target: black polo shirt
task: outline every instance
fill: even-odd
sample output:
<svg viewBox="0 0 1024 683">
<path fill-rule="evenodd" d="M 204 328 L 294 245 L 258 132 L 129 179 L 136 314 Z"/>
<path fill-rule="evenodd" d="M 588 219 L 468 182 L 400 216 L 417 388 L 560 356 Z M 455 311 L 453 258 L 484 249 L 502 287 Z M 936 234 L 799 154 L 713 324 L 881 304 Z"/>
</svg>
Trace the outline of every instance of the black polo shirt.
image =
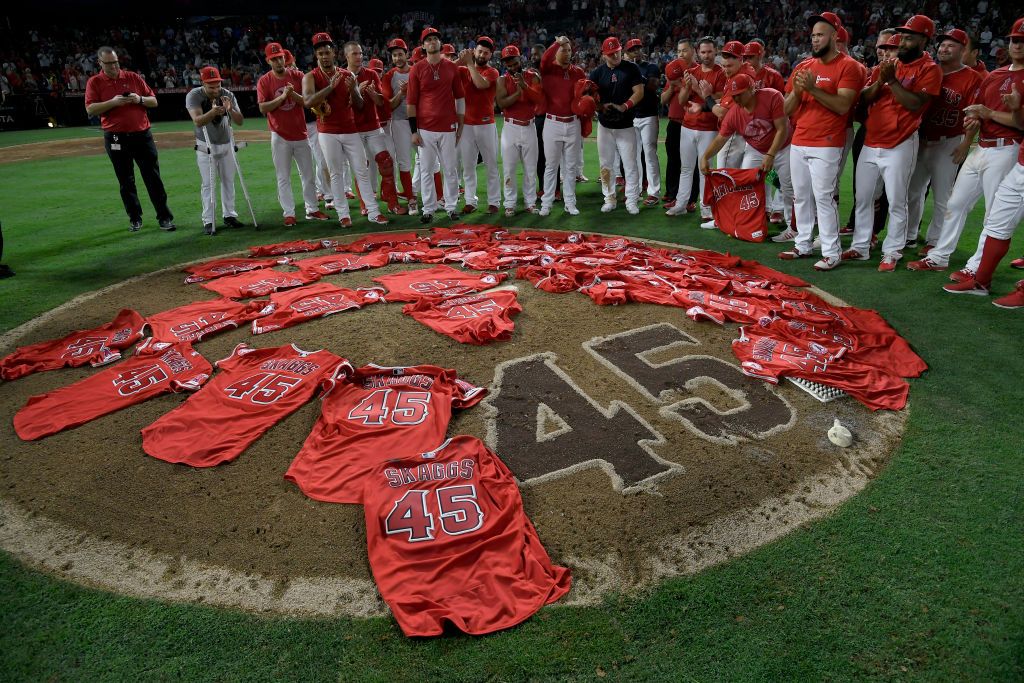
<svg viewBox="0 0 1024 683">
<path fill-rule="evenodd" d="M 590 73 L 589 77 L 599 88 L 600 100 L 602 104 L 623 104 L 632 96 L 633 88 L 637 85 L 643 85 L 645 81 L 638 66 L 630 61 L 622 60 L 618 66 L 611 70 L 604 62 Z M 625 112 L 611 110 L 603 112 L 598 116 L 599 123 L 609 129 L 621 129 L 631 127 L 633 123 L 635 108 Z"/>
</svg>

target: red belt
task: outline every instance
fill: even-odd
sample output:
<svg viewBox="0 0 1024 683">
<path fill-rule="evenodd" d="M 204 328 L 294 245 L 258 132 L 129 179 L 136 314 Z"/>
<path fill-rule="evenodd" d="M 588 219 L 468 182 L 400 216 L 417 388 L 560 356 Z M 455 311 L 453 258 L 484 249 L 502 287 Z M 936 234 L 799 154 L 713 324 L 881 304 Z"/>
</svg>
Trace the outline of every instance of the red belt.
<svg viewBox="0 0 1024 683">
<path fill-rule="evenodd" d="M 576 116 L 567 116 L 569 117 L 558 116 L 551 114 L 546 114 L 546 118 L 557 122 L 570 123 L 576 120 Z"/>
<path fill-rule="evenodd" d="M 532 119 L 528 120 L 523 120 L 512 118 L 506 116 L 503 120 L 507 123 L 510 123 L 521 126 L 528 126 L 535 122 Z"/>
<path fill-rule="evenodd" d="M 983 148 L 1003 147 L 1018 143 L 1020 140 L 1013 138 L 1003 138 L 987 139 L 979 138 L 978 145 Z"/>
</svg>

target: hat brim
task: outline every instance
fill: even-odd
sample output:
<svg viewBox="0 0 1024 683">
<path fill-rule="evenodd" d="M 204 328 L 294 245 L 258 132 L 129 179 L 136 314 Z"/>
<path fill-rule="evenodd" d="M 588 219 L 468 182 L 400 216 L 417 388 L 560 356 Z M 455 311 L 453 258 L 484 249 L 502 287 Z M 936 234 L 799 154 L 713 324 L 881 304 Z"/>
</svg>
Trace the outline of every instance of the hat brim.
<svg viewBox="0 0 1024 683">
<path fill-rule="evenodd" d="M 966 47 L 968 44 L 960 40 L 953 36 L 945 34 L 935 36 L 935 40 L 937 43 L 945 40 L 949 40 Z"/>
<path fill-rule="evenodd" d="M 814 25 L 819 22 L 823 22 L 831 26 L 834 30 L 838 31 L 838 27 L 826 18 L 822 16 L 818 15 L 813 16 L 809 17 L 807 23 L 809 28 L 813 28 Z"/>
<path fill-rule="evenodd" d="M 266 55 L 266 59 L 270 60 L 279 57 L 285 57 L 287 56 L 285 52 L 281 51 L 282 52 L 278 52 Z"/>
<path fill-rule="evenodd" d="M 722 51 L 720 54 L 723 56 L 727 56 L 735 58 L 741 58 L 743 55 L 743 53 L 738 53 Z"/>
<path fill-rule="evenodd" d="M 602 50 L 602 55 L 606 56 L 610 56 L 615 54 L 616 53 L 623 51 L 622 47 L 621 46 L 617 48 L 612 50 Z"/>
<path fill-rule="evenodd" d="M 420 42 L 422 43 L 431 37 L 437 37 L 440 41 L 441 37 L 441 33 L 437 31 L 433 31 L 421 36 Z"/>
<path fill-rule="evenodd" d="M 913 30 L 907 27 L 898 27 L 894 29 L 897 34 L 905 34 L 918 35 L 927 38 L 931 38 L 928 34 Z"/>
</svg>

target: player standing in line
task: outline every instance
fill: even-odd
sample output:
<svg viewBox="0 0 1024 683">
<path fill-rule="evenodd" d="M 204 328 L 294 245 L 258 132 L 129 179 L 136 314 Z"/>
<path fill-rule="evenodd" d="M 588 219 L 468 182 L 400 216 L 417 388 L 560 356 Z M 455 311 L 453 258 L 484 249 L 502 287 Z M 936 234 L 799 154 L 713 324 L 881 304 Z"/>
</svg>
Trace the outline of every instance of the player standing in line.
<svg viewBox="0 0 1024 683">
<path fill-rule="evenodd" d="M 756 38 L 743 46 L 743 62 L 753 70 L 752 78 L 755 90 L 763 88 L 770 88 L 777 90 L 780 94 L 784 92 L 785 81 L 779 72 L 773 68 L 764 64 L 764 43 Z M 773 223 L 780 223 L 784 222 L 788 225 L 792 218 L 792 208 L 790 203 L 782 200 L 782 191 L 769 184 L 766 188 L 766 201 L 769 214 L 769 221 Z"/>
<path fill-rule="evenodd" d="M 207 66 L 200 70 L 201 86 L 193 89 L 186 95 L 185 106 L 195 125 L 196 155 L 201 177 L 202 214 L 205 234 L 211 236 L 215 235 L 215 189 L 213 181 L 214 168 L 220 181 L 222 214 L 224 226 L 235 228 L 243 227 L 235 210 L 234 164 L 230 126 L 232 122 L 240 126 L 245 122 L 234 94 L 222 87 L 222 79 L 217 67 Z"/>
<path fill-rule="evenodd" d="M 922 15 L 915 15 L 908 20 L 906 25 L 896 29 L 902 36 L 898 59 L 884 61 L 873 71 L 861 96 L 869 105 L 866 125 L 868 130 L 856 169 L 858 187 L 856 228 L 850 249 L 842 253 L 842 260 L 867 260 L 873 231 L 874 189 L 879 181 L 884 182 L 889 204 L 888 230 L 882 246 L 883 255 L 878 270 L 893 273 L 907 243 L 908 199 L 908 186 L 917 156 L 920 123 L 932 100 L 941 93 L 942 70 L 923 49 L 934 34 L 934 21 Z"/>
<path fill-rule="evenodd" d="M 963 110 L 972 100 L 982 79 L 981 74 L 963 64 L 962 56 L 968 42 L 967 34 L 959 29 L 953 29 L 947 34 L 938 36 L 937 59 L 943 74 L 940 97 L 936 98 L 921 124 L 919 153 L 908 191 L 909 196 L 907 246 L 916 245 L 929 183 L 933 200 L 932 220 L 927 230 L 927 243 L 920 255 L 925 255 L 938 241 L 942 233 L 947 203 L 959 168 L 969 152 L 969 144 L 964 144 Z M 908 270 L 929 270 L 927 260 L 908 262 Z"/>
<path fill-rule="evenodd" d="M 476 164 L 478 155 L 483 159 L 487 176 L 488 214 L 496 214 L 501 200 L 501 181 L 497 158 L 498 144 L 494 107 L 499 72 L 488 64 L 494 49 L 494 41 L 486 36 L 479 36 L 474 50 L 465 50 L 461 53 L 459 70 L 465 92 L 466 106 L 464 132 L 459 146 L 461 151 L 464 183 L 464 201 L 463 214 L 473 213 L 478 205 Z"/>
<path fill-rule="evenodd" d="M 313 161 L 317 197 L 317 201 L 326 200 L 325 208 L 331 211 L 334 207 L 330 187 L 330 177 L 318 138 L 318 132 L 316 124 L 317 118 L 311 109 L 303 107 L 303 111 L 307 134 L 307 143 L 310 148 Z M 296 68 L 294 55 L 285 48 L 285 68 L 298 74 L 300 81 L 304 74 L 300 69 Z"/>
<path fill-rule="evenodd" d="M 637 65 L 622 59 L 622 47 L 618 39 L 614 36 L 604 39 L 602 46 L 602 63 L 590 73 L 589 78 L 599 88 L 600 102 L 597 139 L 600 168 L 600 176 L 604 200 L 601 210 L 605 214 L 617 208 L 614 157 L 621 159 L 625 174 L 625 199 L 627 212 L 634 215 L 639 213 L 640 182 L 636 158 L 636 136 L 633 126 L 634 107 L 643 99 L 645 81 Z"/>
<path fill-rule="evenodd" d="M 980 48 L 978 39 L 976 35 L 970 34 L 968 47 L 964 54 L 964 64 L 970 68 L 980 73 L 983 78 L 988 75 L 989 72 L 986 65 L 982 59 L 979 59 Z"/>
<path fill-rule="evenodd" d="M 928 270 L 941 270 L 948 267 L 949 258 L 956 249 L 969 215 L 980 197 L 984 196 L 986 211 L 992 206 L 996 189 L 1014 165 L 1024 132 L 1013 126 L 1013 115 L 1003 98 L 1014 90 L 1024 93 L 1024 42 L 1011 42 L 1014 37 L 1024 37 L 1024 18 L 1018 19 L 1010 36 L 1009 52 L 1013 61 L 1010 65 L 996 69 L 983 79 L 971 104 L 964 109 L 965 137 L 964 144 L 969 145 L 977 132 L 979 144 L 968 156 L 958 173 L 948 201 L 941 237 L 925 258 L 929 263 Z M 955 282 L 974 278 L 981 260 L 982 248 L 985 238 L 982 232 L 976 251 L 964 268 L 950 276 Z"/>
<path fill-rule="evenodd" d="M 812 257 L 813 232 L 816 218 L 821 240 L 822 258 L 813 265 L 816 270 L 830 270 L 840 265 L 841 247 L 839 238 L 838 213 L 834 192 L 839 164 L 846 141 L 848 115 L 863 85 L 862 71 L 852 58 L 841 53 L 836 46 L 837 29 L 842 25 L 839 17 L 830 11 L 808 18 L 811 33 L 812 57 L 799 64 L 787 83 L 784 111 L 795 122 L 790 154 L 791 175 L 795 194 L 794 209 L 798 232 L 793 250 L 781 252 L 780 259 Z"/>
<path fill-rule="evenodd" d="M 555 200 L 559 174 L 561 174 L 564 211 L 570 215 L 578 215 L 576 192 L 576 179 L 583 170 L 578 165 L 578 152 L 581 142 L 581 122 L 572 110 L 576 84 L 585 78 L 584 70 L 572 64 L 572 46 L 568 36 L 558 36 L 541 58 L 541 75 L 543 90 L 546 97 L 546 119 L 543 132 L 545 164 L 540 215 L 545 216 L 549 215 Z"/>
<path fill-rule="evenodd" d="M 402 38 L 394 38 L 387 45 L 393 66 L 382 78 L 383 94 L 391 111 L 389 129 L 396 154 L 396 163 L 402 187 L 402 194 L 407 200 L 409 214 L 414 215 L 418 213 L 415 186 L 412 175 L 413 163 L 413 149 L 405 99 L 407 90 L 410 70 L 407 45 Z"/>
<path fill-rule="evenodd" d="M 668 107 L 668 121 L 666 127 L 665 147 L 667 160 L 665 177 L 666 189 L 663 199 L 665 209 L 670 209 L 675 205 L 681 165 L 680 158 L 680 134 L 685 113 L 685 102 L 680 100 L 679 96 L 683 86 L 683 77 L 686 70 L 693 66 L 693 48 L 688 40 L 679 40 L 676 50 L 677 58 L 665 66 L 666 83 L 661 95 L 661 104 Z"/>
<path fill-rule="evenodd" d="M 458 180 L 455 148 L 463 132 L 464 120 L 464 91 L 456 64 L 442 57 L 440 35 L 436 28 L 427 26 L 421 31 L 421 41 L 426 57 L 411 68 L 407 96 L 407 112 L 413 144 L 419 147 L 421 193 L 423 200 L 421 223 L 430 223 L 439 205 L 434 184 L 428 174 L 439 160 L 443 172 L 445 189 L 444 208 L 451 220 L 457 220 Z"/>
<path fill-rule="evenodd" d="M 329 220 L 328 216 L 320 211 L 317 198 L 311 152 L 306 137 L 306 128 L 302 94 L 302 73 L 285 68 L 285 53 L 280 43 L 272 42 L 265 47 L 265 56 L 272 69 L 262 76 L 257 83 L 257 94 L 259 111 L 266 115 L 271 133 L 271 149 L 277 182 L 278 198 L 283 211 L 285 227 L 296 225 L 294 198 L 291 183 L 291 168 L 293 160 L 298 169 L 302 188 L 306 220 Z"/>
<path fill-rule="evenodd" d="M 361 193 L 372 199 L 373 193 L 369 181 L 365 153 L 355 125 L 354 110 L 365 105 L 353 74 L 335 64 L 336 53 L 333 40 L 325 31 L 313 35 L 312 42 L 318 66 L 303 77 L 303 93 L 305 106 L 319 110 L 318 121 L 319 140 L 331 175 L 331 183 L 341 227 L 348 227 L 352 225 L 348 204 L 344 199 L 343 170 L 346 163 L 351 166 Z M 381 213 L 375 200 L 367 203 L 369 223 L 376 225 L 386 225 L 390 222 Z"/>
<path fill-rule="evenodd" d="M 636 161 L 638 169 L 643 169 L 647 196 L 644 201 L 644 206 L 656 206 L 659 202 L 659 194 L 661 190 L 661 175 L 657 140 L 660 130 L 660 124 L 658 114 L 658 88 L 660 87 L 661 71 L 657 65 L 643 60 L 643 45 L 641 39 L 633 38 L 627 41 L 626 50 L 627 59 L 639 67 L 644 86 L 643 97 L 635 108 L 633 124 L 636 137 Z"/>
<path fill-rule="evenodd" d="M 726 42 L 721 51 L 721 57 L 722 67 L 727 81 L 740 73 L 744 73 L 753 79 L 755 75 L 753 68 L 742 60 L 742 54 L 745 46 L 739 41 L 734 40 Z M 717 166 L 721 168 L 740 168 L 745 151 L 745 143 L 742 135 L 736 133 L 729 139 L 719 156 Z M 719 102 L 715 104 L 712 110 L 718 120 L 719 125 L 726 114 L 732 103 L 731 97 L 723 94 Z M 712 222 L 707 228 L 715 227 Z"/>
<path fill-rule="evenodd" d="M 399 204 L 395 180 L 393 149 L 390 138 L 383 129 L 378 114 L 378 107 L 384 104 L 380 79 L 376 71 L 362 66 L 363 54 L 361 45 L 354 41 L 348 41 L 343 47 L 348 69 L 354 75 L 363 103 L 363 107 L 354 111 L 355 124 L 364 148 L 364 154 L 369 162 L 368 177 L 371 192 L 376 189 L 375 177 L 378 170 L 381 177 L 381 194 L 387 205 L 390 213 L 403 216 L 409 212 Z M 376 203 L 375 193 L 365 197 L 360 185 L 361 203 Z"/>
<path fill-rule="evenodd" d="M 536 103 L 544 98 L 540 75 L 532 69 L 523 69 L 520 52 L 517 46 L 509 45 L 502 49 L 501 58 L 507 72 L 497 80 L 496 100 L 503 113 L 504 122 L 501 137 L 505 217 L 515 216 L 517 200 L 516 168 L 521 162 L 523 169 L 523 191 L 525 208 L 530 213 L 538 213 L 535 205 L 537 198 L 535 173 L 538 149 L 535 121 Z"/>
<path fill-rule="evenodd" d="M 693 177 L 698 161 L 717 133 L 719 122 L 712 110 L 724 91 L 726 79 L 724 71 L 715 61 L 717 50 L 713 39 L 705 37 L 699 40 L 697 46 L 697 63 L 685 72 L 682 87 L 678 96 L 681 102 L 687 102 L 680 138 L 680 173 L 675 204 L 666 211 L 666 215 L 673 216 L 681 215 L 689 210 L 687 202 L 691 194 Z M 703 202 L 705 182 L 703 174 L 698 174 L 700 178 L 699 200 L 702 221 L 712 221 L 711 208 Z M 700 106 L 700 111 L 695 111 L 689 107 L 690 102 Z"/>
</svg>

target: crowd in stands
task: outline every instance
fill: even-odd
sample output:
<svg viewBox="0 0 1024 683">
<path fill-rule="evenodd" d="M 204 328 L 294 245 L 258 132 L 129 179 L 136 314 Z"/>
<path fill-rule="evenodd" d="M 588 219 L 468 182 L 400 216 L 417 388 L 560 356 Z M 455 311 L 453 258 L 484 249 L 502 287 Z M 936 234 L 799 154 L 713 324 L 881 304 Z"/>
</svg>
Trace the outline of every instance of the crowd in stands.
<svg viewBox="0 0 1024 683">
<path fill-rule="evenodd" d="M 231 88 L 252 86 L 267 68 L 262 52 L 264 44 L 277 40 L 296 55 L 300 68 L 314 63 L 309 37 L 319 30 L 362 43 L 365 57 L 386 56 L 385 45 L 395 35 L 411 41 L 424 24 L 436 25 L 456 48 L 473 47 L 476 36 L 489 34 L 500 46 L 515 44 L 523 48 L 550 44 L 556 35 L 566 34 L 575 42 L 577 59 L 587 72 L 599 63 L 601 41 L 608 35 L 643 39 L 650 61 L 662 66 L 674 57 L 677 40 L 711 35 L 719 42 L 760 38 L 766 43 L 766 60 L 785 76 L 807 54 L 809 42 L 805 19 L 823 8 L 810 0 L 786 0 L 754 6 L 741 0 L 719 0 L 702 7 L 661 0 L 493 0 L 490 4 L 442 10 L 440 16 L 413 10 L 364 28 L 349 17 L 313 21 L 245 17 L 182 19 L 160 22 L 123 20 L 119 28 L 87 21 L 45 25 L 42 17 L 33 24 L 17 25 L 10 19 L 0 34 L 0 86 L 3 96 L 12 93 L 77 93 L 83 91 L 88 77 L 97 72 L 96 49 L 102 43 L 115 47 L 124 68 L 139 72 L 155 90 L 188 89 L 199 85 L 199 67 L 216 64 Z M 874 61 L 876 32 L 888 26 L 900 25 L 910 14 L 921 13 L 937 18 L 938 30 L 958 27 L 979 38 L 980 56 L 992 68 L 1007 60 L 1002 28 L 1014 18 L 996 1 L 926 0 L 923 6 L 896 0 L 890 5 L 877 0 L 838 11 L 853 32 L 850 53 L 870 66 Z"/>
</svg>

